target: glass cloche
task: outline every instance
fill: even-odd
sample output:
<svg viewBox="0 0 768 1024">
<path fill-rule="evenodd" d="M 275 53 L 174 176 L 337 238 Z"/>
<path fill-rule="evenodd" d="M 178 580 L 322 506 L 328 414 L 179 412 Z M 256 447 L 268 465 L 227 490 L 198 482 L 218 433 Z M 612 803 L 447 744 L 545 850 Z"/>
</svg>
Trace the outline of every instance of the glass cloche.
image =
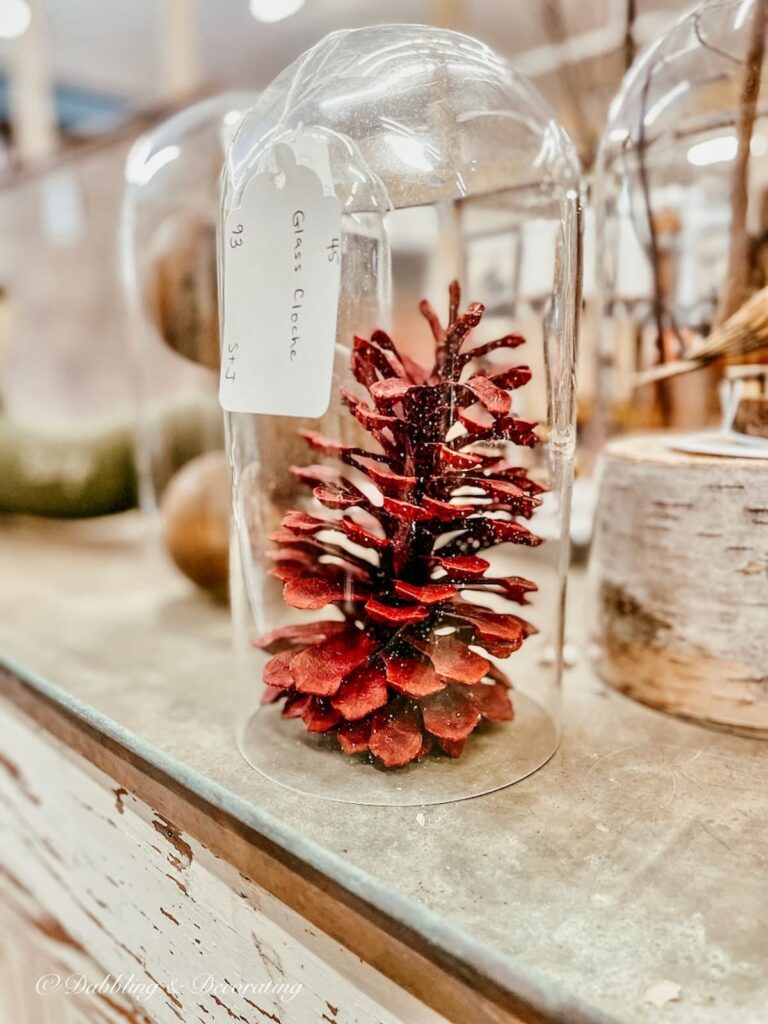
<svg viewBox="0 0 768 1024">
<path fill-rule="evenodd" d="M 121 265 L 128 301 L 133 317 L 133 345 L 140 406 L 139 462 L 143 477 L 142 500 L 149 509 L 157 504 L 170 477 L 187 458 L 223 445 L 223 429 L 216 399 L 219 361 L 219 339 L 216 270 L 216 224 L 219 206 L 219 180 L 227 145 L 255 94 L 225 93 L 191 104 L 135 141 L 126 161 L 121 233 Z"/>
<path fill-rule="evenodd" d="M 127 328 L 115 251 L 121 201 L 120 170 L 125 158 L 126 140 L 119 139 L 97 147 L 82 147 L 55 164 L 11 176 L 0 193 L 0 227 L 5 243 L 0 254 L 0 515 L 17 514 L 57 518 L 89 518 L 134 508 L 137 500 L 133 445 L 134 404 L 126 352 Z"/>
<path fill-rule="evenodd" d="M 768 335 L 766 328 L 768 269 L 768 76 L 766 72 L 766 8 L 764 0 L 710 0 L 686 15 L 634 64 L 612 106 L 599 157 L 596 190 L 600 235 L 598 247 L 603 304 L 601 408 L 608 431 L 663 428 L 688 433 L 716 427 L 716 437 L 681 437 L 680 445 L 705 448 L 746 445 L 758 434 L 739 405 L 741 397 L 750 397 L 741 373 L 725 367 L 768 362 Z"/>
<path fill-rule="evenodd" d="M 632 67 L 613 105 L 601 149 L 597 179 L 600 270 L 603 303 L 601 404 L 610 439 L 603 450 L 592 554 L 594 662 L 603 679 L 630 696 L 673 714 L 755 735 L 768 735 L 765 689 L 768 637 L 765 627 L 765 496 L 768 492 L 768 73 L 766 64 L 767 0 L 710 0 L 683 17 Z"/>
<path fill-rule="evenodd" d="M 181 569 L 202 587 L 221 594 L 227 586 L 229 499 L 221 412 L 216 395 L 220 351 L 216 257 L 216 229 L 219 207 L 219 185 L 225 152 L 245 109 L 255 100 L 255 94 L 225 93 L 195 103 L 162 122 L 134 143 L 126 160 L 121 229 L 121 269 L 132 318 L 132 351 L 138 402 L 137 456 L 141 505 L 152 518 L 160 506 L 164 537 L 171 554 Z"/>
<path fill-rule="evenodd" d="M 239 742 L 248 761 L 267 776 L 305 793 L 352 802 L 422 804 L 476 795 L 515 782 L 547 761 L 558 743 L 568 513 L 574 441 L 574 353 L 580 284 L 579 168 L 570 140 L 535 90 L 489 48 L 466 36 L 426 27 L 391 25 L 331 34 L 281 74 L 246 115 L 229 150 L 224 180 L 220 259 L 223 302 L 221 400 L 228 413 L 228 449 L 232 472 L 237 543 L 232 570 L 239 657 Z"/>
</svg>

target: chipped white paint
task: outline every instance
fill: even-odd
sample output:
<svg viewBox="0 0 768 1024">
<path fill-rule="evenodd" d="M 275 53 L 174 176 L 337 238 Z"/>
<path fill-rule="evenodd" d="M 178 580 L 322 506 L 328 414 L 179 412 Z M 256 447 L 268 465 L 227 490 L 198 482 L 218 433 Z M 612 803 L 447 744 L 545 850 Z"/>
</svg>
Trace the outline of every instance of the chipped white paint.
<svg viewBox="0 0 768 1024">
<path fill-rule="evenodd" d="M 667 979 L 663 979 L 654 983 L 644 994 L 644 1002 L 654 1006 L 660 1008 L 670 1002 L 676 1001 L 680 999 L 682 990 L 680 985 Z"/>
<path fill-rule="evenodd" d="M 443 1024 L 445 1020 L 298 915 L 130 794 L 6 703 L 0 700 L 0 732 L 4 736 L 0 764 L 0 824 L 3 834 L 0 880 L 0 927 L 33 943 L 41 964 L 60 976 L 81 975 L 95 986 L 107 977 L 118 982 L 103 992 L 72 997 L 71 1002 L 87 1009 L 89 1021 L 116 1023 L 231 1024 L 233 1020 L 274 1024 Z M 0 959 L 0 983 L 7 976 Z M 34 996 L 39 1004 L 54 997 Z M 57 1022 L 71 1019 L 54 1013 Z"/>
</svg>

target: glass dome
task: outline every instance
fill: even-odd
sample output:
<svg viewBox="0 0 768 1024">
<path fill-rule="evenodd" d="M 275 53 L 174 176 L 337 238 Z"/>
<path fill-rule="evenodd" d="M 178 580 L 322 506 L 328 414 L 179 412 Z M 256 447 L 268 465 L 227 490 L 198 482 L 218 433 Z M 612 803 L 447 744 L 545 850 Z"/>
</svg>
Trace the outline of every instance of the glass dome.
<svg viewBox="0 0 768 1024">
<path fill-rule="evenodd" d="M 603 306 L 601 406 L 611 437 L 603 449 L 591 560 L 594 657 L 601 678 L 630 696 L 673 714 L 757 735 L 768 735 L 764 690 L 768 645 L 765 623 L 765 580 L 761 570 L 765 523 L 758 494 L 765 493 L 768 450 L 768 84 L 766 58 L 767 0 L 710 0 L 686 15 L 631 68 L 613 105 L 601 147 L 597 180 L 600 269 Z"/>
<path fill-rule="evenodd" d="M 17 514 L 83 519 L 122 511 L 136 505 L 136 477 L 132 447 L 134 405 L 126 355 L 127 328 L 115 255 L 121 195 L 120 172 L 127 144 L 121 139 L 105 145 L 74 150 L 54 165 L 11 176 L 0 192 L 0 223 L 4 245 L 0 252 L 0 515 Z"/>
<path fill-rule="evenodd" d="M 570 141 L 536 91 L 487 47 L 463 35 L 427 27 L 391 25 L 331 34 L 280 75 L 245 116 L 229 151 L 224 181 L 221 250 L 223 325 L 222 401 L 227 410 L 237 540 L 232 572 L 239 659 L 239 742 L 248 761 L 273 779 L 306 793 L 352 802 L 419 804 L 459 799 L 508 785 L 544 764 L 557 747 L 568 513 L 574 441 L 574 350 L 580 281 L 579 169 Z"/>
<path fill-rule="evenodd" d="M 717 439 L 680 438 L 681 445 L 690 447 L 745 443 L 746 431 L 732 431 L 739 397 L 731 382 L 740 378 L 723 374 L 723 365 L 768 361 L 768 337 L 759 326 L 764 295 L 739 314 L 740 306 L 768 284 L 768 82 L 766 72 L 764 0 L 711 0 L 686 15 L 634 64 L 612 106 L 598 159 L 596 198 L 600 223 L 598 249 L 603 305 L 600 404 L 608 431 L 661 428 L 687 432 L 717 427 Z"/>
<path fill-rule="evenodd" d="M 132 319 L 132 351 L 138 398 L 137 458 L 141 505 L 151 514 L 162 504 L 166 541 L 175 560 L 192 579 L 208 589 L 220 591 L 226 587 L 228 498 L 222 496 L 228 486 L 224 455 L 223 422 L 216 395 L 220 351 L 216 257 L 216 228 L 219 206 L 219 185 L 225 152 L 244 110 L 255 100 L 255 94 L 227 93 L 203 100 L 178 112 L 133 143 L 125 164 L 125 191 L 122 207 L 120 252 L 122 275 Z"/>
</svg>

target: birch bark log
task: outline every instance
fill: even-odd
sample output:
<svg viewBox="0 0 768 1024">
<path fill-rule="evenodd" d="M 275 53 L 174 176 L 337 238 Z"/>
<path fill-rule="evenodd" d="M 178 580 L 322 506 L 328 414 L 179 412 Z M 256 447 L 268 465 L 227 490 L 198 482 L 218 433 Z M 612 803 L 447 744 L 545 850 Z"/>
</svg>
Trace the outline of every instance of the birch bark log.
<svg viewBox="0 0 768 1024">
<path fill-rule="evenodd" d="M 677 715 L 753 733 L 768 730 L 768 461 L 756 459 L 732 459 L 677 453 L 650 435 L 613 441 L 605 452 L 595 531 L 592 573 L 596 612 L 597 668 L 605 681 L 636 699 Z"/>
</svg>

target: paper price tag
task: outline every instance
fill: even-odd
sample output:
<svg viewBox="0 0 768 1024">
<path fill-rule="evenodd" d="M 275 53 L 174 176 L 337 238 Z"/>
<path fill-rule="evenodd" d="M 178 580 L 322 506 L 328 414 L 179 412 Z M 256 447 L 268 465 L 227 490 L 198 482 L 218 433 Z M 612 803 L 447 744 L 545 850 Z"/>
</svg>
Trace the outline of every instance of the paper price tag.
<svg viewBox="0 0 768 1024">
<path fill-rule="evenodd" d="M 330 397 L 340 281 L 341 251 L 341 204 L 331 189 L 327 149 L 323 140 L 314 137 L 303 142 L 298 139 L 276 144 L 274 153 L 279 173 L 258 173 L 246 188 L 241 205 L 227 216 L 223 234 L 223 340 L 219 396 L 222 407 L 228 411 L 316 418 L 327 410 Z"/>
</svg>

